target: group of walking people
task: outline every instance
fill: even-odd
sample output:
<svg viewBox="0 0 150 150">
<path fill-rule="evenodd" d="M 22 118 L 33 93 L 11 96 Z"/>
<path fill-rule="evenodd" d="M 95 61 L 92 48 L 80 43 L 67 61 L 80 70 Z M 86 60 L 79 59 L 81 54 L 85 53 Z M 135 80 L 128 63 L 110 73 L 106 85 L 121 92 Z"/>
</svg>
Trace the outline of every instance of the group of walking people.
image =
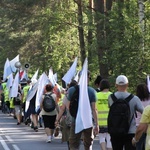
<svg viewBox="0 0 150 150">
<path fill-rule="evenodd" d="M 40 122 L 40 126 L 44 125 L 45 132 L 47 136 L 46 142 L 49 143 L 54 139 L 54 136 L 58 136 L 59 131 L 63 132 L 62 133 L 62 142 L 68 142 L 68 150 L 76 150 L 80 148 L 81 141 L 83 141 L 84 147 L 85 150 L 92 150 L 93 141 L 96 135 L 99 137 L 100 149 L 103 150 L 150 150 L 150 143 L 148 142 L 150 137 L 149 129 L 150 117 L 150 109 L 149 105 L 150 103 L 150 99 L 149 90 L 146 83 L 140 83 L 136 88 L 135 94 L 129 102 L 130 112 L 130 125 L 127 134 L 113 134 L 109 132 L 108 125 L 108 117 L 111 106 L 115 103 L 111 95 L 114 94 L 117 99 L 126 99 L 130 94 L 128 91 L 129 82 L 127 77 L 123 75 L 119 75 L 116 79 L 115 86 L 117 91 L 113 92 L 110 91 L 110 84 L 108 79 L 104 79 L 98 76 L 94 83 L 98 87 L 93 88 L 89 86 L 90 76 L 89 71 L 87 81 L 88 85 L 87 89 L 92 116 L 93 126 L 84 129 L 80 132 L 76 133 L 76 128 L 79 124 L 76 124 L 76 118 L 70 115 L 69 109 L 72 97 L 76 89 L 77 82 L 73 80 L 66 89 L 60 90 L 56 84 L 56 87 L 49 83 L 45 85 L 41 102 L 38 112 L 35 108 L 35 101 L 37 94 L 37 90 L 35 93 L 29 103 L 28 109 L 26 110 L 27 105 L 26 102 L 26 98 L 28 94 L 37 82 L 33 83 L 27 80 L 27 85 L 22 88 L 20 86 L 18 91 L 21 95 L 21 103 L 15 103 L 15 98 L 11 99 L 7 99 L 5 88 L 6 90 L 5 83 L 1 83 L 1 99 L 5 98 L 3 106 L 8 105 L 8 112 L 14 114 L 17 118 L 17 125 L 20 125 L 22 120 L 22 114 L 24 115 L 24 119 L 25 123 L 29 118 L 31 121 L 31 127 L 38 133 L 38 122 Z M 46 112 L 43 108 L 43 104 L 44 98 L 46 94 L 51 94 L 55 102 L 55 109 L 50 112 Z M 9 101 L 9 105 L 5 102 Z"/>
</svg>

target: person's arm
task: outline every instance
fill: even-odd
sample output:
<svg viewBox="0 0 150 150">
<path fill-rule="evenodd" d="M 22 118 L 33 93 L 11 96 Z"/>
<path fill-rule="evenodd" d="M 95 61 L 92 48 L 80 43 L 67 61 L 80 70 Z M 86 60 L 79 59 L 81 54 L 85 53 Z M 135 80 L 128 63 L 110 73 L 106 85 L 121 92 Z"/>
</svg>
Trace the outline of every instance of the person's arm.
<svg viewBox="0 0 150 150">
<path fill-rule="evenodd" d="M 135 136 L 133 137 L 132 142 L 133 145 L 137 145 L 136 144 L 139 140 L 144 132 L 146 132 L 148 125 L 147 123 L 140 123 L 136 130 Z"/>
<path fill-rule="evenodd" d="M 94 135 L 97 135 L 99 132 L 98 117 L 97 116 L 96 103 L 94 102 L 92 102 L 91 105 L 92 112 L 94 120 Z"/>
</svg>

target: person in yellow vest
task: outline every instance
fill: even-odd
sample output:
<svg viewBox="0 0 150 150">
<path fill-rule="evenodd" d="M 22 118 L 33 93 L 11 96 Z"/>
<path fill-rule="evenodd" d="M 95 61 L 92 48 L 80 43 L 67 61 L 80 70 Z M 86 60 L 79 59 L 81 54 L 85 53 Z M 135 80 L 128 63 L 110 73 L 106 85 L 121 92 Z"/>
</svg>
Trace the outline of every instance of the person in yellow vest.
<svg viewBox="0 0 150 150">
<path fill-rule="evenodd" d="M 4 96 L 4 92 L 6 88 L 6 84 L 8 83 L 5 82 L 3 82 L 1 83 L 2 87 L 1 98 L 1 103 L 2 111 L 4 114 L 5 109 L 4 111 L 5 106 L 4 108 L 5 105 L 4 104 L 4 98 L 5 100 Z"/>
<path fill-rule="evenodd" d="M 27 85 L 23 87 L 22 94 L 23 102 L 22 100 L 23 105 L 22 103 L 23 107 L 22 105 L 23 110 L 23 114 L 25 115 L 25 104 L 27 95 L 30 88 L 30 86 L 31 80 L 27 80 Z M 25 117 L 24 119 L 25 119 L 27 118 L 24 116 Z"/>
<path fill-rule="evenodd" d="M 6 83 L 4 83 L 3 86 L 4 98 L 3 111 L 5 113 L 11 114 L 10 113 L 10 106 L 9 95 L 9 91 L 6 85 Z"/>
<path fill-rule="evenodd" d="M 107 123 L 107 119 L 109 110 L 108 103 L 108 98 L 111 93 L 109 90 L 110 86 L 110 85 L 107 79 L 102 79 L 100 83 L 100 87 L 101 91 L 99 92 L 97 92 L 97 99 L 96 106 L 98 113 L 98 122 L 100 130 L 99 133 L 99 139 L 101 150 L 112 150 L 112 144 L 111 146 L 110 136 L 108 132 Z"/>
<path fill-rule="evenodd" d="M 15 107 L 13 103 L 13 98 L 12 98 L 8 101 L 10 101 L 10 115 L 14 117 L 15 118 L 16 118 L 15 113 L 15 109 L 14 111 Z"/>
</svg>

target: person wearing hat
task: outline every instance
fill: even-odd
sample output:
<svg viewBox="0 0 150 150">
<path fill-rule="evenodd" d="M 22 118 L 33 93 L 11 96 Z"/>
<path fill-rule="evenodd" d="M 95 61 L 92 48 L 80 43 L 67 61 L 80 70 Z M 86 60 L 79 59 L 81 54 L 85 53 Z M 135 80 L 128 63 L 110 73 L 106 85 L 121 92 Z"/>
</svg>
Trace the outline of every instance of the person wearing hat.
<svg viewBox="0 0 150 150">
<path fill-rule="evenodd" d="M 112 147 L 115 150 L 123 150 L 124 147 L 124 150 L 136 150 L 136 147 L 133 146 L 131 141 L 135 134 L 136 128 L 136 121 L 134 115 L 136 110 L 137 111 L 141 113 L 143 112 L 143 108 L 142 104 L 140 100 L 137 96 L 134 95 L 132 99 L 129 102 L 130 112 L 130 118 L 132 118 L 131 120 L 129 129 L 128 134 L 124 135 L 112 135 L 110 134 L 111 137 Z M 117 99 L 126 99 L 131 93 L 128 92 L 128 78 L 124 75 L 119 75 L 116 79 L 116 83 L 115 85 L 117 90 L 114 94 Z M 113 104 L 113 100 L 112 99 L 109 95 L 108 102 L 109 107 Z"/>
</svg>

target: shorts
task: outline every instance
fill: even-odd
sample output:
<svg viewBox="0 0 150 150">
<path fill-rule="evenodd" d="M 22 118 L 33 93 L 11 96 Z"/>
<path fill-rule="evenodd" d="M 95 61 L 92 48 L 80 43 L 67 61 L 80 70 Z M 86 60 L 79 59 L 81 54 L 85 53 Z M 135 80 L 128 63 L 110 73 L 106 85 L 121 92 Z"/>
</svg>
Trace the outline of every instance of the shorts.
<svg viewBox="0 0 150 150">
<path fill-rule="evenodd" d="M 112 146 L 109 133 L 99 133 L 99 143 L 101 144 L 102 143 L 106 143 L 106 147 L 108 148 L 112 148 Z"/>
<path fill-rule="evenodd" d="M 56 115 L 52 116 L 44 115 L 42 115 L 42 117 L 44 125 L 45 128 L 54 129 L 55 129 L 55 125 Z"/>
<path fill-rule="evenodd" d="M 22 106 L 20 105 L 15 105 L 15 114 L 20 115 L 18 114 L 22 115 Z"/>
</svg>

